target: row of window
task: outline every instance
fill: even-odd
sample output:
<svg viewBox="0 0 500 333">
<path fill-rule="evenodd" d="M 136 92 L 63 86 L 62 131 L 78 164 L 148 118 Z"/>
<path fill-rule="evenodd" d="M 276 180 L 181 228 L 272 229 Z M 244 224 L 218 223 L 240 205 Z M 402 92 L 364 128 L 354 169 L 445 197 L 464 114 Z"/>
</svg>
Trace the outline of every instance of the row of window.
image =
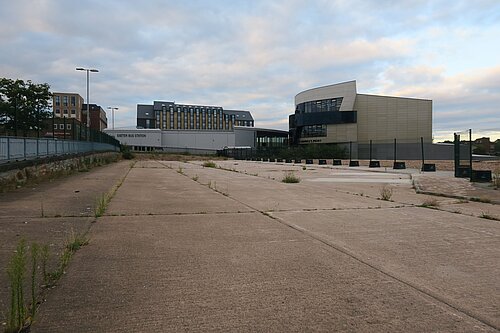
<svg viewBox="0 0 500 333">
<path fill-rule="evenodd" d="M 75 115 L 76 114 L 76 110 L 74 109 L 72 109 L 71 112 L 72 115 Z M 56 109 L 55 112 L 56 114 L 60 114 L 61 113 L 60 109 Z M 63 112 L 63 114 L 68 114 L 68 110 L 66 109 L 64 109 Z"/>
<path fill-rule="evenodd" d="M 341 96 L 337 98 L 320 100 L 301 103 L 296 106 L 296 113 L 303 113 L 324 112 L 339 111 L 343 99 Z"/>
<path fill-rule="evenodd" d="M 54 124 L 54 129 L 57 130 L 57 129 L 64 130 L 64 124 Z M 71 124 L 66 124 L 66 128 L 67 130 L 71 130 L 72 127 Z"/>
<path fill-rule="evenodd" d="M 223 113 L 222 109 L 186 108 L 176 107 L 178 108 L 170 107 L 167 111 L 165 106 L 162 111 L 156 111 L 155 116 L 155 128 L 166 129 L 197 129 L 216 130 L 231 129 L 233 124 L 235 123 L 234 115 L 229 116 Z"/>
<path fill-rule="evenodd" d="M 69 99 L 70 103 L 68 104 L 68 96 L 63 96 L 62 95 L 63 99 L 62 104 L 63 106 L 67 106 L 70 104 L 72 106 L 76 106 L 76 96 L 69 96 L 70 97 Z M 55 100 L 54 102 L 56 107 L 61 105 L 61 96 L 55 95 L 57 96 L 54 96 Z"/>
</svg>

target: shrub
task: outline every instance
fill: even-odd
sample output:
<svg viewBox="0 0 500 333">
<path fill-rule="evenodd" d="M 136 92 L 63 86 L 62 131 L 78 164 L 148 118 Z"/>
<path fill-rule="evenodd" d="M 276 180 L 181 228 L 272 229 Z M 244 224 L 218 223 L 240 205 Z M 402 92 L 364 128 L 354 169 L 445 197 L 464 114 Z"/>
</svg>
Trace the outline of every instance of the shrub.
<svg viewBox="0 0 500 333">
<path fill-rule="evenodd" d="M 130 146 L 125 145 L 121 145 L 120 149 L 123 158 L 129 160 L 134 158 L 134 155 L 132 154 Z"/>
<path fill-rule="evenodd" d="M 428 208 L 431 207 L 437 207 L 439 206 L 439 202 L 438 201 L 436 198 L 428 198 L 419 206 Z"/>
<path fill-rule="evenodd" d="M 393 191 L 389 186 L 385 185 L 381 188 L 380 193 L 380 199 L 386 201 L 390 201 L 393 193 Z"/>
<path fill-rule="evenodd" d="M 205 161 L 203 164 L 204 167 L 211 168 L 215 168 L 218 166 L 212 161 Z"/>
<path fill-rule="evenodd" d="M 300 182 L 300 178 L 296 176 L 293 172 L 286 172 L 282 180 L 282 182 L 287 183 L 298 183 Z"/>
</svg>

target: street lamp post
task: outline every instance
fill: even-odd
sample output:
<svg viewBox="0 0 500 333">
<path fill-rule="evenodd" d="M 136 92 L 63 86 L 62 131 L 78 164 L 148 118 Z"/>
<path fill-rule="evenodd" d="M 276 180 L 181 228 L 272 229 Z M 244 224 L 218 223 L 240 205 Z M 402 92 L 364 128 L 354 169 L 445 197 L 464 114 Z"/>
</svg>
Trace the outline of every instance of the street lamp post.
<svg viewBox="0 0 500 333">
<path fill-rule="evenodd" d="M 87 128 L 90 129 L 90 112 L 89 93 L 89 72 L 100 72 L 96 69 L 90 68 L 85 68 L 79 67 L 75 69 L 78 71 L 86 71 L 87 76 L 86 77 L 86 89 L 87 89 L 86 93 L 87 101 L 86 99 L 87 105 Z M 87 138 L 88 142 L 90 139 L 90 135 L 88 135 Z"/>
<path fill-rule="evenodd" d="M 112 112 L 112 128 L 114 131 L 114 111 L 120 109 L 117 107 L 107 107 L 108 110 L 109 108 Z"/>
</svg>

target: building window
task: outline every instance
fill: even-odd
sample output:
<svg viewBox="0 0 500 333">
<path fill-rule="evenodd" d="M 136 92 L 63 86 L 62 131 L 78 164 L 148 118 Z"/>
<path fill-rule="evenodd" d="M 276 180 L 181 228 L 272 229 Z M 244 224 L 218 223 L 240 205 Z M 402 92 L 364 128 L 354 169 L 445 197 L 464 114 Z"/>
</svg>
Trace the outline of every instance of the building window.
<svg viewBox="0 0 500 333">
<path fill-rule="evenodd" d="M 68 110 L 66 109 L 63 111 L 66 116 L 68 114 Z"/>
<path fill-rule="evenodd" d="M 74 109 L 72 109 L 71 112 L 72 115 L 76 115 L 76 110 Z"/>
<path fill-rule="evenodd" d="M 194 129 L 194 110 L 192 109 L 190 109 L 190 129 Z"/>
<path fill-rule="evenodd" d="M 64 124 L 59 124 L 59 129 L 64 130 Z"/>
<path fill-rule="evenodd" d="M 58 124 L 54 124 L 53 127 L 56 131 L 58 128 Z"/>
<path fill-rule="evenodd" d="M 60 114 L 60 109 L 56 109 L 55 112 L 56 114 Z"/>
<path fill-rule="evenodd" d="M 200 111 L 199 109 L 195 109 L 196 113 L 196 129 L 200 129 Z"/>
<path fill-rule="evenodd" d="M 68 96 L 63 96 L 63 106 L 68 106 Z"/>
<path fill-rule="evenodd" d="M 314 137 L 322 137 L 326 136 L 326 125 L 322 124 L 324 125 L 314 125 L 306 126 L 302 127 L 301 137 L 303 138 Z"/>
<path fill-rule="evenodd" d="M 71 130 L 71 124 L 66 124 L 66 128 L 67 130 Z"/>
<path fill-rule="evenodd" d="M 60 96 L 55 96 L 55 104 L 56 106 L 60 106 Z"/>
<path fill-rule="evenodd" d="M 71 96 L 71 100 L 70 98 L 71 102 L 71 106 L 76 106 L 76 96 Z"/>
</svg>

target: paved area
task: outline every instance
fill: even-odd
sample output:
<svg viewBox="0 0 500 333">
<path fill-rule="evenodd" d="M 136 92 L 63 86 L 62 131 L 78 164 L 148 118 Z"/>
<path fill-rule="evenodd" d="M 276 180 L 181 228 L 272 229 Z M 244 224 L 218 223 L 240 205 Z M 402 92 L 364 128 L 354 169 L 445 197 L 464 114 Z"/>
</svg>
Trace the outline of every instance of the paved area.
<svg viewBox="0 0 500 333">
<path fill-rule="evenodd" d="M 33 242 L 49 245 L 51 256 L 51 267 L 57 264 L 57 257 L 62 250 L 66 241 L 72 233 L 80 233 L 88 230 L 94 218 L 95 205 L 98 196 L 109 191 L 130 169 L 130 163 L 125 161 L 102 167 L 94 168 L 89 172 L 85 172 L 33 186 L 19 189 L 15 191 L 0 194 L 0 266 L 1 270 L 0 279 L 0 324 L 6 319 L 9 294 L 6 267 L 19 241 L 23 238 L 29 245 Z"/>
<path fill-rule="evenodd" d="M 498 332 L 500 327 L 500 285 L 497 280 L 500 272 L 500 221 L 480 217 L 486 212 L 495 219 L 499 205 L 418 194 L 413 189 L 413 175 L 409 171 L 398 173 L 374 173 L 369 170 L 240 161 L 217 161 L 219 168 L 206 168 L 199 162 L 140 161 L 127 173 L 123 168 L 120 172 L 127 175 L 111 202 L 105 215 L 91 226 L 91 242 L 75 255 L 66 274 L 41 307 L 33 332 L 220 331 L 248 331 L 431 332 Z M 292 172 L 302 179 L 297 185 L 280 182 L 286 172 Z M 379 199 L 384 186 L 392 192 L 390 202 Z M 50 219 L 37 218 L 43 223 L 51 223 Z M 83 205 L 70 213 L 80 212 Z"/>
</svg>

